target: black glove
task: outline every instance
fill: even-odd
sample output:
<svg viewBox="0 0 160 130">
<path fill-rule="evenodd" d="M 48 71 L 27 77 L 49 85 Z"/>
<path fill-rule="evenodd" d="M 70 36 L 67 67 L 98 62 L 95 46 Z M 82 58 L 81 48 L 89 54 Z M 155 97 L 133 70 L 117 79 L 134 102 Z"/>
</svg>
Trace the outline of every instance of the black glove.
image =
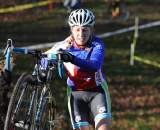
<svg viewBox="0 0 160 130">
<path fill-rule="evenodd" d="M 73 62 L 74 60 L 74 56 L 70 53 L 65 50 L 60 49 L 60 50 L 57 51 L 57 59 L 60 60 L 64 61 L 65 62 Z"/>
</svg>

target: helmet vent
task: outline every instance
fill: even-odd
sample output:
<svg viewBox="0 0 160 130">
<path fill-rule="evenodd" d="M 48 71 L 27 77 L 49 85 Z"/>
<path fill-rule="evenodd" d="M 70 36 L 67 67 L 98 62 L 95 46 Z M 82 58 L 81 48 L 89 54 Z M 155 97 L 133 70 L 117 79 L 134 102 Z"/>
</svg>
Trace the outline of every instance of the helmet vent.
<svg viewBox="0 0 160 130">
<path fill-rule="evenodd" d="M 87 9 L 78 9 L 76 10 L 71 12 L 70 16 L 69 17 L 68 22 L 70 26 L 94 26 L 95 22 L 95 17 L 91 11 Z"/>
</svg>

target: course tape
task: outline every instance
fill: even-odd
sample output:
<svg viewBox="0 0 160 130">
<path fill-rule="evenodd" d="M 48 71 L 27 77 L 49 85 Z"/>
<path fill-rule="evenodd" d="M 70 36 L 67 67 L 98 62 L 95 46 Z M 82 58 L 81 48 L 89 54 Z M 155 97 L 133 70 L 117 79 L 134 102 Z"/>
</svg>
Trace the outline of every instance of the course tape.
<svg viewBox="0 0 160 130">
<path fill-rule="evenodd" d="M 108 32 L 103 34 L 97 35 L 101 38 L 103 38 L 112 36 L 123 33 L 127 32 L 132 31 L 135 29 L 135 26 L 131 26 L 133 27 L 130 27 L 118 30 L 113 32 Z M 63 41 L 57 41 L 59 42 L 44 43 L 36 45 L 29 46 L 25 46 L 25 48 L 36 49 L 34 48 L 41 49 L 51 47 L 55 44 Z M 160 21 L 155 21 L 157 22 L 147 23 L 149 24 L 140 25 L 138 29 L 142 29 L 158 26 L 160 26 Z"/>
<path fill-rule="evenodd" d="M 149 59 L 145 59 L 137 56 L 134 56 L 134 60 L 147 64 L 152 65 L 152 66 L 160 68 L 160 64 L 156 62 L 148 60 Z"/>
<path fill-rule="evenodd" d="M 135 30 L 135 26 L 133 26 L 126 28 L 122 29 L 112 32 L 105 33 L 100 35 L 97 35 L 102 38 L 103 38 L 116 35 L 119 34 L 132 31 Z M 139 29 L 144 29 L 157 26 L 160 26 L 160 21 L 155 21 L 157 22 L 152 22 L 147 24 L 141 25 L 137 28 Z"/>
<path fill-rule="evenodd" d="M 20 11 L 33 8 L 36 7 L 38 7 L 48 5 L 48 4 L 53 2 L 53 0 L 49 0 L 45 1 L 41 1 L 39 2 L 26 4 L 22 5 L 18 5 L 14 7 L 1 8 L 0 10 L 0 14 L 4 13 L 8 13 Z"/>
<path fill-rule="evenodd" d="M 129 32 L 129 31 L 133 31 L 135 28 L 135 26 L 131 27 L 123 29 L 122 29 L 112 32 L 105 33 L 97 36 L 99 36 L 99 37 L 103 38 L 115 35 L 122 33 Z M 60 41 L 58 42 L 44 43 L 42 44 L 29 46 L 23 47 L 25 48 L 32 49 L 36 49 L 34 48 L 39 49 L 48 48 L 53 46 L 54 44 L 63 42 L 65 41 Z M 160 68 L 160 64 L 156 62 L 141 58 L 142 57 L 134 56 L 134 60 L 147 64 L 152 65 L 152 66 Z M 158 26 L 160 25 L 160 21 L 156 21 L 158 22 L 154 22 L 143 25 L 140 25 L 138 29 L 143 29 L 153 27 Z"/>
<path fill-rule="evenodd" d="M 57 42 L 45 43 L 37 45 L 25 46 L 20 48 L 34 49 L 42 49 L 51 47 L 55 44 L 61 43 L 65 41 L 61 41 Z"/>
</svg>

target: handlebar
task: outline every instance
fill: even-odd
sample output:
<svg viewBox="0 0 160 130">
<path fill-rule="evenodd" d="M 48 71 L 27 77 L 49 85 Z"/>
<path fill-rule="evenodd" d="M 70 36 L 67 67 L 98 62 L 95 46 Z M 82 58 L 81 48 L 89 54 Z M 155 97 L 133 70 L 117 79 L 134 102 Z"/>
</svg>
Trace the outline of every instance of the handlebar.
<svg viewBox="0 0 160 130">
<path fill-rule="evenodd" d="M 13 48 L 13 52 L 21 54 L 30 54 L 35 57 L 39 58 L 43 58 L 47 57 L 47 54 L 45 54 L 40 50 L 38 50 L 34 49 L 36 50 L 32 49 L 20 48 Z"/>
<path fill-rule="evenodd" d="M 7 41 L 7 45 L 5 49 L 4 50 L 4 51 L 1 49 L 0 50 L 1 53 L 3 51 L 4 55 L 6 55 L 8 49 L 10 49 L 10 52 L 13 52 L 19 54 L 30 54 L 40 59 L 40 58 L 44 58 L 47 57 L 52 60 L 56 60 L 61 61 L 61 59 L 60 55 L 59 55 L 52 53 L 48 54 L 48 55 L 44 53 L 40 50 L 34 49 L 30 49 L 18 47 L 14 47 L 13 44 L 13 43 L 12 39 L 8 39 Z"/>
<path fill-rule="evenodd" d="M 48 58 L 49 61 L 51 61 L 51 63 L 56 62 L 58 66 L 58 72 L 60 77 L 63 78 L 64 72 L 63 62 L 60 57 L 56 54 L 52 53 L 50 54 L 46 54 L 41 51 L 42 50 L 31 49 L 16 47 L 13 46 L 13 42 L 12 39 L 8 39 L 7 41 L 7 45 L 5 49 L 3 50 L 5 51 L 1 50 L 0 49 L 0 53 L 2 51 L 5 56 L 8 54 L 10 55 L 10 53 L 13 53 L 11 52 L 18 54 L 29 54 L 33 56 L 34 57 L 36 57 L 37 61 L 37 62 L 43 58 Z"/>
<path fill-rule="evenodd" d="M 34 49 L 36 50 L 32 49 L 34 50 L 24 48 L 16 47 L 13 46 L 13 42 L 12 39 L 8 39 L 7 42 L 6 49 L 5 47 L 4 52 L 1 48 L 0 52 L 3 52 L 5 56 L 9 48 L 10 50 L 10 51 L 15 53 L 22 54 L 30 54 L 37 57 L 41 58 L 42 57 L 47 57 L 47 55 L 43 54 L 42 51 L 38 50 Z"/>
</svg>

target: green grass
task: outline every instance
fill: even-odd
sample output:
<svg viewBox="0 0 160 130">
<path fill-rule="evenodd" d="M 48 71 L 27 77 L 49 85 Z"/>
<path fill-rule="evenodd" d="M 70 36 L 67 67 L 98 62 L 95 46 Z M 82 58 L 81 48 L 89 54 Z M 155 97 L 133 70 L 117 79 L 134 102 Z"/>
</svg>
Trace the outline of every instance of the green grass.
<svg viewBox="0 0 160 130">
<path fill-rule="evenodd" d="M 152 66 L 137 62 L 136 61 L 134 66 L 129 66 L 129 59 L 130 41 L 132 41 L 132 33 L 124 34 L 103 39 L 105 42 L 106 49 L 106 53 L 104 67 L 104 71 L 107 76 L 108 83 L 109 83 L 112 100 L 113 120 L 112 130 L 125 130 L 123 129 L 131 130 L 152 130 L 153 126 L 157 130 L 160 128 L 158 122 L 160 118 L 158 117 L 159 112 L 154 111 L 154 108 L 159 108 L 160 102 L 156 102 L 160 100 L 159 95 L 160 89 L 159 91 L 160 76 L 159 78 L 160 69 L 156 68 Z M 141 34 L 136 47 L 136 54 L 145 58 L 149 58 L 152 60 L 159 62 L 159 58 L 160 52 L 158 51 L 159 45 L 156 41 L 159 41 L 158 32 L 157 34 L 157 29 L 151 29 L 141 32 Z M 53 82 L 53 87 L 55 90 L 59 109 L 58 113 L 65 113 L 65 115 L 68 119 L 67 107 L 66 86 L 65 80 L 61 80 L 57 78 Z M 31 56 L 17 56 L 16 65 L 14 71 L 15 81 L 23 70 L 31 72 L 34 65 L 34 63 Z M 147 35 L 152 35 L 154 40 L 150 40 Z M 145 50 L 149 50 L 147 54 Z M 66 128 L 71 127 L 67 125 Z"/>
<path fill-rule="evenodd" d="M 160 130 L 159 122 L 160 119 L 158 115 L 160 114 L 159 108 L 160 104 L 159 92 L 160 92 L 159 86 L 160 82 L 160 69 L 146 64 L 135 61 L 135 66 L 129 66 L 130 54 L 130 44 L 133 39 L 133 32 L 131 32 L 122 34 L 106 38 L 103 39 L 105 43 L 106 50 L 104 66 L 104 70 L 108 82 L 112 100 L 113 120 L 113 124 L 112 126 L 113 130 Z M 0 45 L 4 45 L 7 38 L 13 38 L 15 42 L 15 46 L 20 46 L 29 45 L 35 43 L 40 44 L 38 43 L 48 42 L 59 41 L 66 37 L 69 33 L 69 31 L 66 22 L 66 13 L 64 8 L 57 8 L 49 13 L 44 10 L 38 10 L 34 11 L 27 16 L 27 11 L 24 16 L 20 15 L 18 19 L 7 20 L 4 22 L 0 22 L 0 28 L 1 26 L 0 35 Z M 140 24 L 144 23 L 147 21 L 151 21 L 159 19 L 159 15 L 157 15 L 157 11 L 154 11 L 155 7 L 150 5 L 150 7 L 141 1 L 136 3 L 129 2 L 130 12 L 131 10 L 131 18 L 127 21 L 109 21 L 105 15 L 105 4 L 97 4 L 95 7 L 95 4 L 85 5 L 94 11 L 97 17 L 97 24 L 95 28 L 98 35 L 99 34 L 116 30 L 122 28 L 134 25 L 134 17 L 137 13 L 140 18 Z M 160 39 L 159 35 L 160 31 L 160 27 L 155 27 L 148 29 L 140 30 L 139 37 L 137 42 L 135 54 L 141 57 L 160 63 L 160 45 L 159 43 Z M 57 101 L 59 110 L 58 113 L 66 115 L 66 119 L 70 119 L 67 110 L 66 84 L 65 80 L 62 80 L 57 77 L 53 82 L 53 89 L 55 89 L 55 94 Z M 35 64 L 31 56 L 16 55 L 16 59 L 14 68 L 13 79 L 13 85 L 17 79 L 23 71 L 31 72 Z M 62 123 L 63 124 L 67 123 L 63 129 L 67 129 L 70 128 L 70 124 L 69 120 Z"/>
</svg>

